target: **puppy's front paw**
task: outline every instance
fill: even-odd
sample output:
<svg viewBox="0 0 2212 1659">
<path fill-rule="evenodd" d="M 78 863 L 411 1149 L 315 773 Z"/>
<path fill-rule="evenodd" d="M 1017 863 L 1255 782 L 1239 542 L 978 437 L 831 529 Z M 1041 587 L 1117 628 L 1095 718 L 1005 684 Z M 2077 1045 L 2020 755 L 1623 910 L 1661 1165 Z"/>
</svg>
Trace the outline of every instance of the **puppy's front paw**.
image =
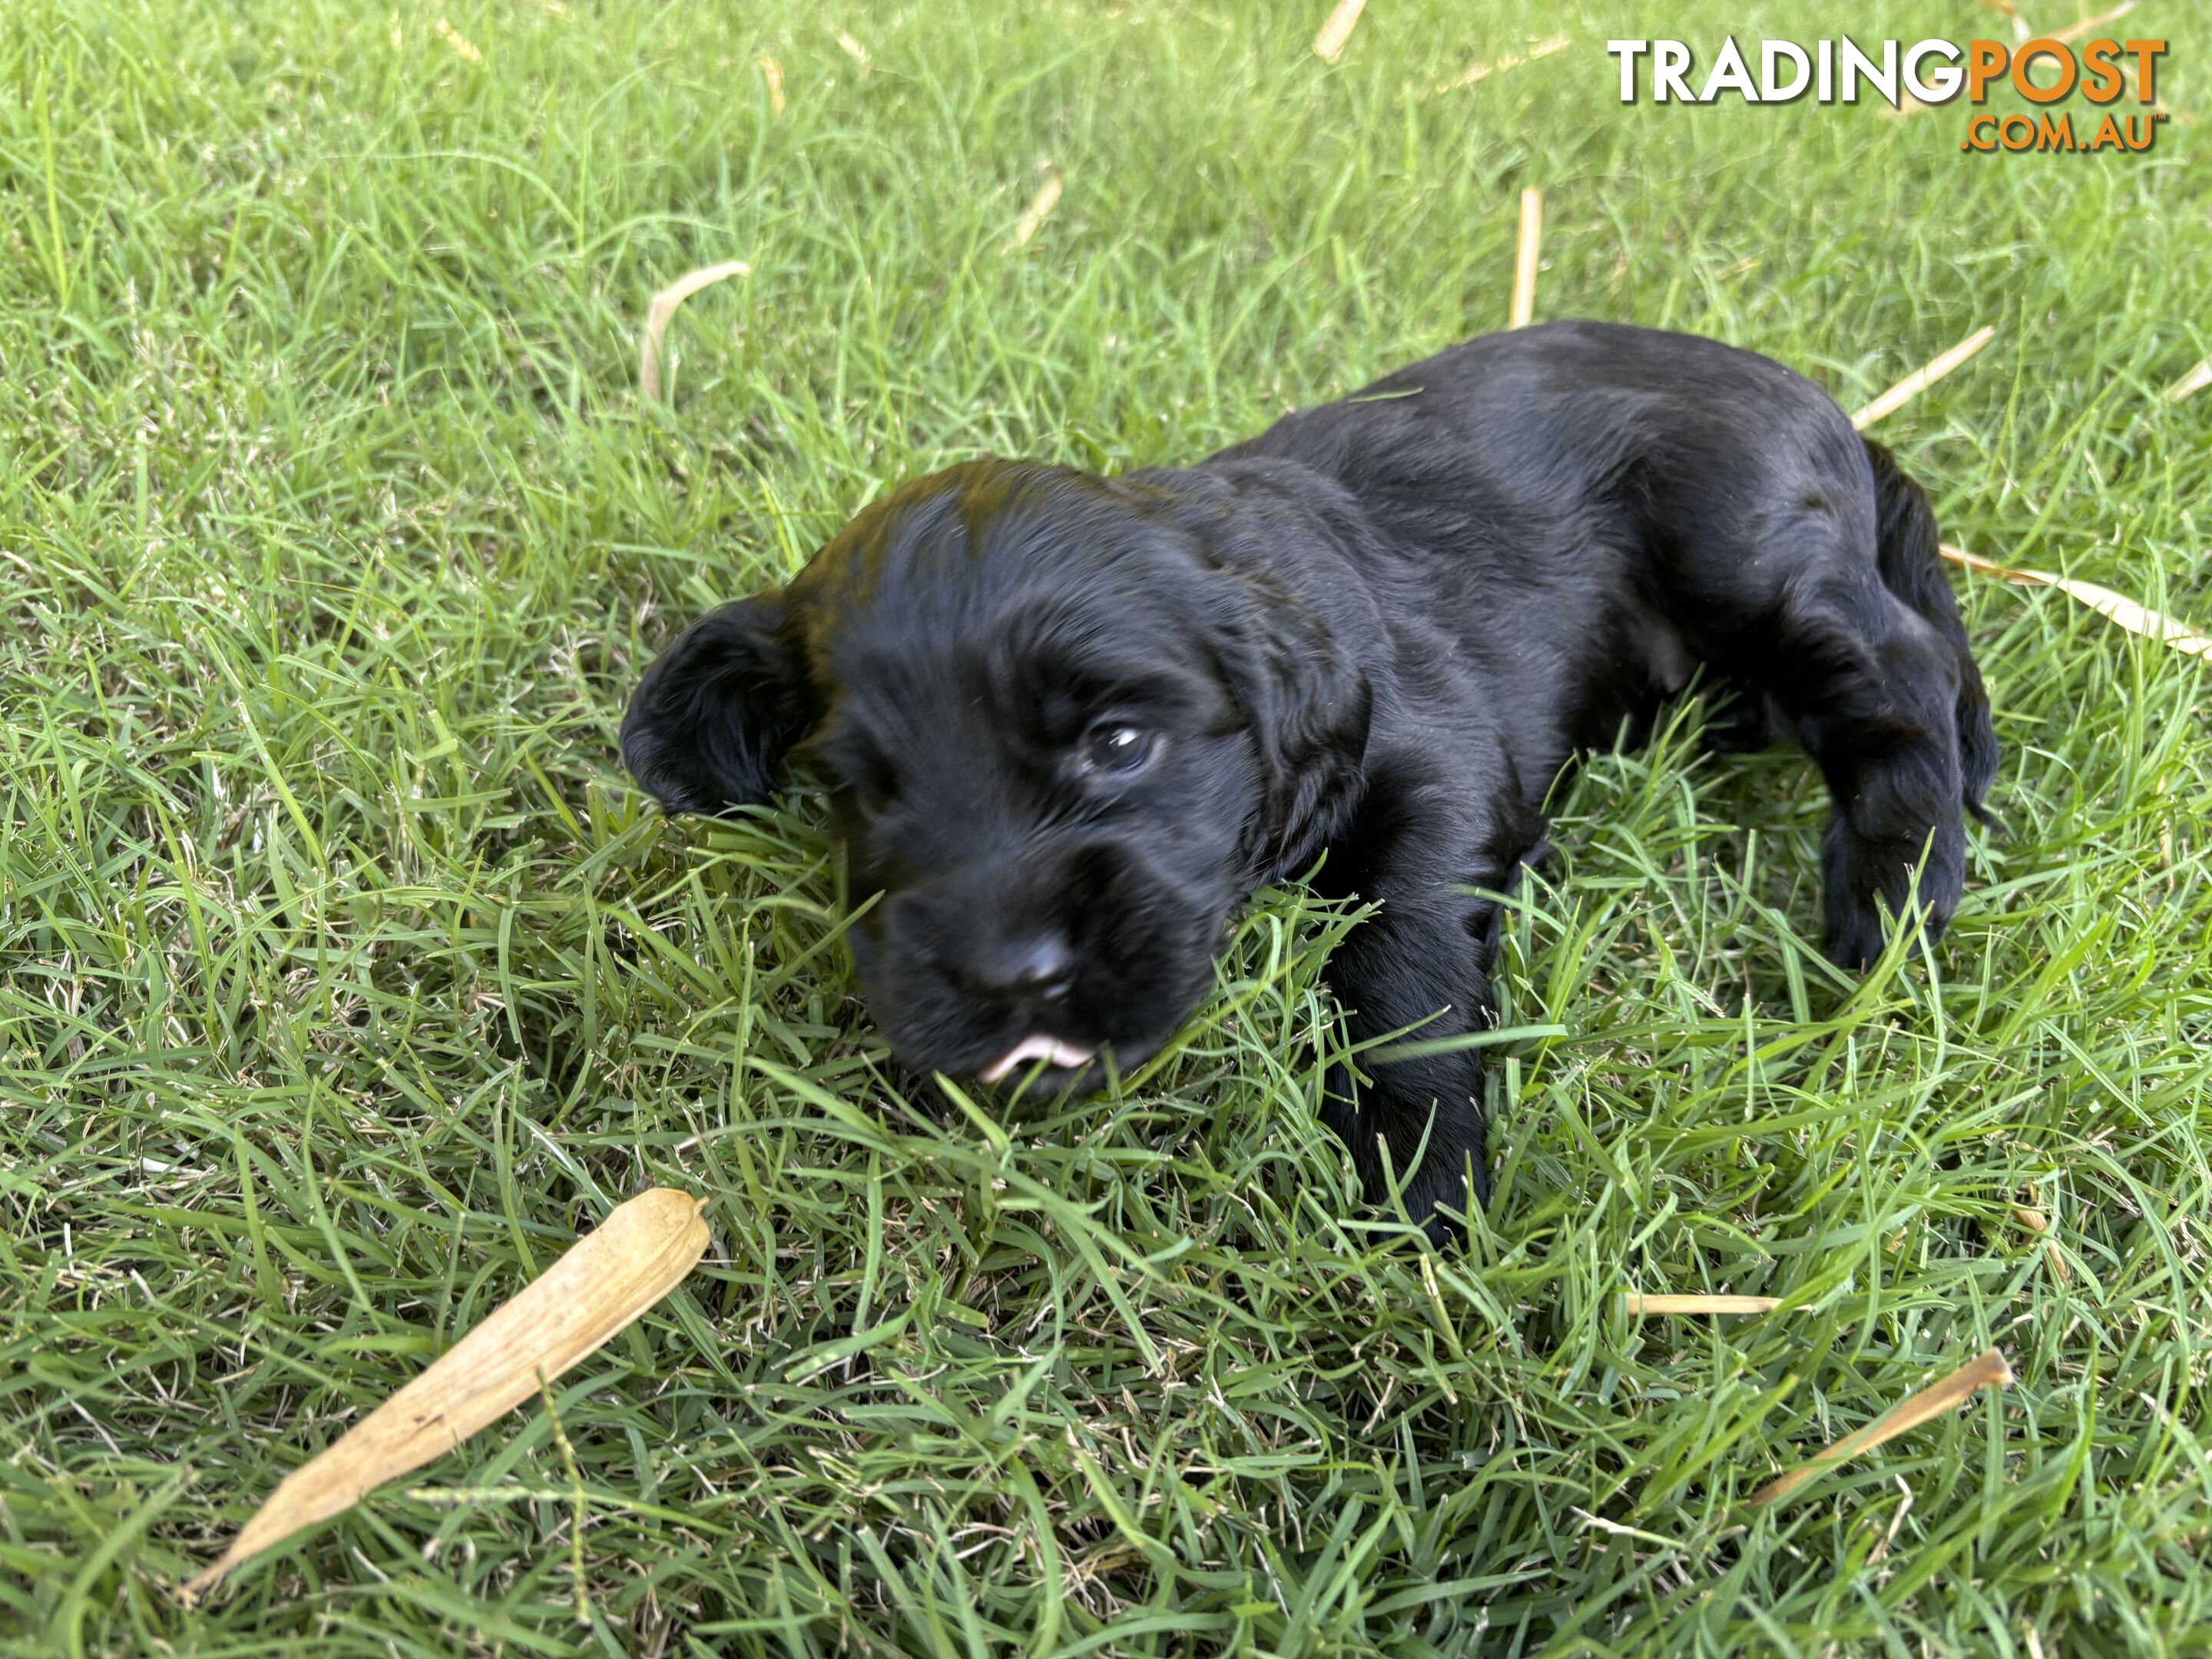
<svg viewBox="0 0 2212 1659">
<path fill-rule="evenodd" d="M 1465 1152 L 1441 1158 L 1434 1148 L 1403 1194 L 1407 1216 L 1422 1227 L 1431 1243 L 1442 1249 L 1463 1235 L 1465 1222 L 1461 1218 L 1488 1206 L 1491 1193 L 1486 1148 L 1479 1145 L 1472 1150 L 1472 1186 L 1468 1179 L 1469 1160 Z"/>
<path fill-rule="evenodd" d="M 1826 955 L 1839 967 L 1862 972 L 1881 957 L 1893 925 L 1914 933 L 1913 952 L 1940 941 L 1963 890 L 1963 835 L 1955 826 L 1936 832 L 1924 860 L 1919 847 L 1896 842 L 1877 844 L 1855 834 L 1843 819 L 1832 820 L 1824 842 Z"/>
<path fill-rule="evenodd" d="M 1839 907 L 1832 902 L 1828 908 L 1824 952 L 1830 962 L 1850 971 L 1862 972 L 1871 967 L 1881 955 L 1886 941 L 1880 912 L 1861 900 Z"/>
<path fill-rule="evenodd" d="M 1702 744 L 1707 753 L 1727 756 L 1759 752 L 1773 746 L 1789 736 L 1789 725 L 1772 697 L 1747 687 L 1738 686 L 1722 690 L 1710 699 L 1702 732 Z"/>
<path fill-rule="evenodd" d="M 1389 1189 L 1395 1179 L 1405 1213 L 1440 1249 L 1459 1233 L 1463 1224 L 1455 1218 L 1487 1206 L 1491 1188 L 1486 1164 L 1486 1126 L 1471 1089 L 1480 1086 L 1480 1074 L 1464 1055 L 1453 1055 L 1448 1066 L 1415 1061 L 1377 1067 L 1377 1079 L 1360 1091 L 1357 1105 L 1348 1104 L 1349 1075 L 1338 1067 L 1322 1118 L 1350 1146 L 1368 1204 L 1384 1215 L 1395 1214 Z M 1443 1092 L 1429 1088 L 1407 1089 L 1406 1073 L 1419 1070 L 1451 1073 Z"/>
</svg>

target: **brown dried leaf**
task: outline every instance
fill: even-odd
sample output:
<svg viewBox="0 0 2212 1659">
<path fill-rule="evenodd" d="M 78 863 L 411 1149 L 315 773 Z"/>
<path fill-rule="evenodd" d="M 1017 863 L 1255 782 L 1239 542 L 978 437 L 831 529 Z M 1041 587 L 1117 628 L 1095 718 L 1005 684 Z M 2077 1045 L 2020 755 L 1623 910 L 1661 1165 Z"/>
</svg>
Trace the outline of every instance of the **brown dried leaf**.
<svg viewBox="0 0 2212 1659">
<path fill-rule="evenodd" d="M 707 287 L 734 276 L 750 276 L 751 267 L 744 260 L 731 260 L 692 270 L 653 295 L 641 342 L 639 372 L 641 392 L 647 400 L 658 400 L 661 394 L 663 349 L 665 334 L 678 308 L 690 297 Z"/>
<path fill-rule="evenodd" d="M 1953 372 L 1983 349 L 1995 336 L 1994 326 L 1984 326 L 1912 374 L 1904 378 L 1850 416 L 1854 428 L 1861 431 L 1905 404 L 1928 387 Z"/>
<path fill-rule="evenodd" d="M 2039 1200 L 2032 1184 L 2027 1190 L 2025 1203 L 2015 1203 L 2010 1206 L 2011 1218 L 2022 1229 L 2042 1238 L 2045 1255 L 2054 1277 L 2062 1285 L 2070 1284 L 2070 1273 L 2055 1236 L 2051 1235 L 2051 1219 L 2039 1206 Z"/>
<path fill-rule="evenodd" d="M 1806 1464 L 1787 1473 L 1759 1489 L 1748 1501 L 1752 1507 L 1762 1507 L 1782 1498 L 1838 1463 L 1872 1449 L 1955 1408 L 1984 1387 L 2008 1388 L 2014 1376 L 2000 1352 L 1992 1348 L 1947 1376 L 1911 1395 L 1869 1425 L 1831 1443 Z"/>
<path fill-rule="evenodd" d="M 380 1486 L 441 1455 L 589 1355 L 672 1291 L 696 1263 L 709 1241 L 701 1200 L 675 1189 L 655 1188 L 620 1205 L 521 1292 L 498 1309 L 331 1446 L 284 1479 L 216 1561 L 179 1592 L 189 1602 L 200 1598 L 234 1567 L 300 1530 L 343 1511 Z"/>
</svg>

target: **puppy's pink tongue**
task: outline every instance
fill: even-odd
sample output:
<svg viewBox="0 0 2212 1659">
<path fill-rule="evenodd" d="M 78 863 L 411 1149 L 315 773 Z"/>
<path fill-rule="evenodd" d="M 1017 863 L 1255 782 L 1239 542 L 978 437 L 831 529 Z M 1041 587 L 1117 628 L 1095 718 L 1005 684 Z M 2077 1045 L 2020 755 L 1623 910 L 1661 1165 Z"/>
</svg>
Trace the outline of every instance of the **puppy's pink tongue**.
<svg viewBox="0 0 2212 1659">
<path fill-rule="evenodd" d="M 979 1074 L 985 1083 L 997 1083 L 1024 1062 L 1040 1059 L 1047 1060 L 1054 1066 L 1072 1069 L 1091 1064 L 1096 1051 L 1070 1045 L 1041 1034 L 1032 1034 Z"/>
</svg>

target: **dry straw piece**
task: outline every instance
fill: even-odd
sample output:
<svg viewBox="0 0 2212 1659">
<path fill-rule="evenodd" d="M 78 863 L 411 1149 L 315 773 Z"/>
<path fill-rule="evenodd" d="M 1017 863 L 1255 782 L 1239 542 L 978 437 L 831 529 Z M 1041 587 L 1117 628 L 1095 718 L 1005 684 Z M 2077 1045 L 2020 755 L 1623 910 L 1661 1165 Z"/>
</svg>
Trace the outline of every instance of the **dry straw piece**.
<svg viewBox="0 0 2212 1659">
<path fill-rule="evenodd" d="M 483 67 L 484 64 L 483 55 L 478 48 L 445 18 L 441 17 L 433 23 L 433 31 L 456 55 L 475 66 Z"/>
<path fill-rule="evenodd" d="M 587 1357 L 672 1290 L 701 1259 L 710 1237 L 700 1213 L 706 1202 L 678 1190 L 655 1188 L 622 1204 L 516 1297 L 501 1306 L 331 1447 L 284 1479 L 216 1561 L 181 1588 L 183 1599 L 196 1601 L 235 1567 L 301 1529 L 337 1515 L 380 1486 L 442 1455 Z"/>
<path fill-rule="evenodd" d="M 1996 331 L 1993 326 L 1984 326 L 1912 374 L 1903 379 L 1850 416 L 1854 428 L 1862 431 L 1896 410 L 1927 388 L 1963 365 L 1989 344 Z"/>
<path fill-rule="evenodd" d="M 688 299 L 703 289 L 732 276 L 750 275 L 751 268 L 745 261 L 734 259 L 691 270 L 653 295 L 641 342 L 639 376 L 641 392 L 647 400 L 658 400 L 661 395 L 664 339 L 676 311 Z"/>
<path fill-rule="evenodd" d="M 1751 1295 L 1650 1294 L 1623 1292 L 1623 1308 L 1631 1316 L 1723 1314 L 1764 1314 L 1781 1306 L 1782 1297 Z"/>
<path fill-rule="evenodd" d="M 2136 0 L 2124 0 L 2123 3 L 2108 11 L 2079 20 L 2042 38 L 2063 45 L 2069 45 L 2129 15 L 2135 9 Z M 2014 25 L 2015 44 L 2024 44 L 2031 38 L 2027 25 L 2008 2 L 2002 6 L 1991 5 L 1988 8 L 2009 18 Z M 1936 106 L 1923 102 L 1907 91 L 1901 93 L 1894 114 L 1909 116 Z"/>
<path fill-rule="evenodd" d="M 2057 589 L 2130 632 L 2162 642 L 2184 654 L 2212 659 L 2212 639 L 2182 623 L 2098 584 L 2007 567 L 1946 544 L 1939 549 L 1944 559 L 1974 571 L 2018 585 L 2041 586 Z"/>
<path fill-rule="evenodd" d="M 2014 0 L 1980 0 L 1983 8 L 2006 18 L 2012 23 L 2015 42 L 2024 42 L 2031 37 L 2032 31 L 2026 19 L 2020 15 Z"/>
<path fill-rule="evenodd" d="M 1026 246 L 1049 216 L 1060 200 L 1063 191 L 1063 180 L 1057 170 L 1053 170 L 1034 195 L 1016 224 L 1008 251 Z"/>
<path fill-rule="evenodd" d="M 1473 61 L 1460 76 L 1437 83 L 1421 95 L 1424 100 L 1480 83 L 1482 80 L 1563 51 L 1571 43 L 1569 37 L 1562 35 L 1546 38 L 1531 45 L 1524 53 L 1504 53 L 1493 61 Z"/>
<path fill-rule="evenodd" d="M 2045 38 L 2062 44 L 2069 44 L 2087 37 L 2097 30 L 2127 15 L 2135 9 L 2136 0 L 2124 0 L 2122 3 L 2108 11 L 2080 20 L 2053 32 Z"/>
<path fill-rule="evenodd" d="M 1869 1425 L 1829 1444 L 1806 1464 L 1783 1475 L 1759 1489 L 1748 1501 L 1752 1507 L 1762 1507 L 1782 1498 L 1841 1462 L 1872 1449 L 1954 1409 L 1984 1387 L 2008 1388 L 2014 1376 L 2002 1355 L 1992 1348 L 1938 1382 L 1911 1395 Z"/>
<path fill-rule="evenodd" d="M 2177 404 L 2212 385 L 2212 357 L 2208 357 L 2166 388 L 2162 396 L 2166 401 Z"/>
<path fill-rule="evenodd" d="M 757 64 L 765 84 L 772 116 L 779 118 L 784 114 L 787 106 L 783 72 L 780 62 L 772 53 L 763 50 L 757 56 Z"/>
<path fill-rule="evenodd" d="M 1313 39 L 1312 51 L 1325 61 L 1333 64 L 1340 60 L 1364 9 L 1365 0 L 1340 0 Z"/>
<path fill-rule="evenodd" d="M 1509 325 L 1512 328 L 1526 327 L 1532 320 L 1541 237 L 1542 211 L 1541 191 L 1531 186 L 1522 191 L 1516 271 Z"/>
<path fill-rule="evenodd" d="M 2054 1276 L 2061 1285 L 2070 1285 L 2070 1273 L 2055 1237 L 2051 1236 L 2050 1219 L 2042 1210 L 2035 1206 L 2038 1201 L 2031 1187 L 2027 1204 L 2014 1203 L 2010 1207 L 2010 1215 L 2015 1224 L 2041 1239 L 2047 1260 Z"/>
</svg>

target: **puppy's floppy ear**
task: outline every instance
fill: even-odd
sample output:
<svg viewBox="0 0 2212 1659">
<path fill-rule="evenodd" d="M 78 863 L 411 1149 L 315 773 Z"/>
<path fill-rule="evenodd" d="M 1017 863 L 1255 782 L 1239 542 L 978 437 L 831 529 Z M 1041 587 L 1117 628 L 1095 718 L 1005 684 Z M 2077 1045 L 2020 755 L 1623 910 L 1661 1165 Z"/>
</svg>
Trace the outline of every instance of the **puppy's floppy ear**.
<svg viewBox="0 0 2212 1659">
<path fill-rule="evenodd" d="M 1373 687 L 1360 665 L 1331 629 L 1325 608 L 1308 606 L 1278 589 L 1229 625 L 1242 648 L 1222 653 L 1233 693 L 1244 714 L 1261 761 L 1262 794 L 1248 833 L 1249 860 L 1261 879 L 1299 874 L 1337 831 L 1358 793 L 1373 714 Z"/>
<path fill-rule="evenodd" d="M 1246 857 L 1257 880 L 1299 873 L 1336 833 L 1358 795 L 1377 694 L 1373 675 L 1388 672 L 1385 635 L 1370 593 L 1357 574 L 1360 523 L 1341 489 L 1303 470 L 1267 462 L 1212 463 L 1201 472 L 1134 474 L 1170 504 L 1170 514 L 1198 543 L 1218 584 L 1201 607 L 1214 655 L 1253 737 L 1261 769 L 1261 796 L 1246 830 Z"/>
<path fill-rule="evenodd" d="M 785 753 L 813 726 L 818 711 L 791 627 L 788 601 L 780 591 L 722 606 L 691 625 L 647 668 L 623 723 L 619 741 L 623 762 L 639 782 L 671 812 L 713 812 L 767 800 Z"/>
</svg>

